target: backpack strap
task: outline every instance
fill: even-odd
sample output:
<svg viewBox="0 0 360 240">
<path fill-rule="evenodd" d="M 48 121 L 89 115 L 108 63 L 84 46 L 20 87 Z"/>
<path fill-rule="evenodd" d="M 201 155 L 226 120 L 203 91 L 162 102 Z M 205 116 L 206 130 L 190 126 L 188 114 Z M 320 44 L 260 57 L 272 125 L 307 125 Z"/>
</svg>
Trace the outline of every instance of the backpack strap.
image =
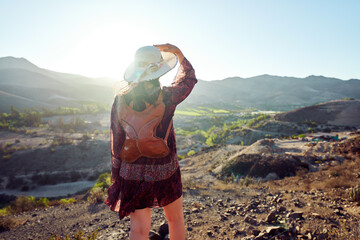
<svg viewBox="0 0 360 240">
<path fill-rule="evenodd" d="M 164 140 L 167 141 L 171 126 L 172 126 L 173 120 L 172 118 L 171 120 L 167 129 L 167 130 Z"/>
</svg>

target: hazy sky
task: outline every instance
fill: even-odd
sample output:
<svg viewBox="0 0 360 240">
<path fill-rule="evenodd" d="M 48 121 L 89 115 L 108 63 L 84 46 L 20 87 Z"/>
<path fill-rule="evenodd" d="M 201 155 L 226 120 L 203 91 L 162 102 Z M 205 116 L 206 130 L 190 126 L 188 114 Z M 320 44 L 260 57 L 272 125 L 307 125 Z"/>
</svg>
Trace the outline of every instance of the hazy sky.
<svg viewBox="0 0 360 240">
<path fill-rule="evenodd" d="M 129 0 L 105 0 L 99 1 L 83 0 L 63 0 L 59 1 L 41 0 L 0 0 L 0 57 L 5 56 L 23 57 L 40 67 L 56 71 L 80 74 L 93 77 L 113 77 L 118 79 L 122 78 L 124 70 L 132 60 L 135 51 L 142 46 L 168 42 L 177 45 L 194 66 L 198 79 L 212 80 L 235 76 L 248 77 L 264 74 L 286 76 L 305 77 L 309 75 L 322 75 L 346 80 L 352 78 L 360 79 L 360 1 L 356 0 L 242 0 L 152 0 L 145 1 Z"/>
</svg>

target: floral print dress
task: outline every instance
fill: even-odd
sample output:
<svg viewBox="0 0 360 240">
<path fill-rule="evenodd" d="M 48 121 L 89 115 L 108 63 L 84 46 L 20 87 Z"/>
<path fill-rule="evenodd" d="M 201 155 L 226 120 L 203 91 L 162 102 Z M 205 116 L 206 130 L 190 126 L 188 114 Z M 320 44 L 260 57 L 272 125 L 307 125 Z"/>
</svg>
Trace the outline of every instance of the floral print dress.
<svg viewBox="0 0 360 240">
<path fill-rule="evenodd" d="M 165 105 L 165 111 L 162 120 L 156 130 L 156 136 L 164 138 L 169 126 L 170 130 L 167 141 L 170 152 L 168 156 L 161 158 L 153 158 L 141 157 L 134 162 L 130 163 L 123 161 L 120 157 L 120 153 L 125 137 L 125 133 L 119 121 L 118 114 L 118 106 L 121 96 L 116 96 L 111 111 L 111 119 L 110 138 L 112 166 L 111 175 L 112 184 L 108 190 L 108 196 L 105 202 L 111 210 L 119 212 L 119 218 L 121 219 L 138 209 L 166 206 L 182 196 L 182 187 L 180 170 L 177 157 L 176 142 L 174 129 L 171 121 L 174 115 L 176 106 L 184 100 L 189 95 L 197 81 L 193 67 L 185 57 L 180 66 L 172 86 L 163 88 L 163 101 Z"/>
</svg>

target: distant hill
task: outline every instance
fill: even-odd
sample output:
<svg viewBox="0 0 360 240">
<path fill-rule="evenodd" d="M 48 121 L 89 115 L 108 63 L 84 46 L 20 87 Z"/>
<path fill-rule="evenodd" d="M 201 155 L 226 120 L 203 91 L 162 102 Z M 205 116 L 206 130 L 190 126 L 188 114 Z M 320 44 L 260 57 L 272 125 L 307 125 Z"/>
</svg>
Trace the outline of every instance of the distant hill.
<svg viewBox="0 0 360 240">
<path fill-rule="evenodd" d="M 61 106 L 78 106 L 82 103 L 111 103 L 113 96 L 112 86 L 105 80 L 102 82 L 98 80 L 78 75 L 56 72 L 40 68 L 23 58 L 5 57 L 0 58 L 0 112 L 8 112 L 10 103 L 19 109 L 35 107 L 40 109 L 44 107 L 52 109 Z"/>
<path fill-rule="evenodd" d="M 344 81 L 339 79 L 320 76 L 311 76 L 304 78 L 284 77 L 265 75 L 248 78 L 233 77 L 222 80 L 210 81 L 199 80 L 192 93 L 180 106 L 180 108 L 203 106 L 235 109 L 252 107 L 262 110 L 274 110 L 285 111 L 333 100 L 347 98 L 360 98 L 360 80 L 354 79 Z M 59 106 L 76 106 L 85 102 L 93 102 L 111 104 L 113 99 L 112 82 L 108 79 L 94 79 L 78 75 L 56 72 L 40 68 L 23 58 L 3 57 L 0 61 L 0 112 L 8 112 L 10 103 L 19 109 L 37 107 L 55 108 Z"/>
<path fill-rule="evenodd" d="M 199 81 L 193 92 L 186 101 L 187 106 L 203 104 L 213 106 L 231 106 L 254 107 L 263 110 L 274 110 L 287 111 L 301 107 L 309 106 L 319 103 L 338 99 L 349 98 L 360 98 L 360 80 L 354 79 L 346 81 L 334 78 L 329 78 L 321 76 L 310 76 L 305 78 L 285 77 L 267 75 L 255 76 L 257 77 L 245 78 L 235 77 L 222 80 L 212 81 Z"/>
<path fill-rule="evenodd" d="M 311 121 L 320 124 L 324 124 L 338 126 L 346 126 L 360 128 L 360 100 L 337 100 L 311 106 L 306 107 L 275 115 L 275 119 L 279 121 L 303 123 L 307 121 Z"/>
</svg>

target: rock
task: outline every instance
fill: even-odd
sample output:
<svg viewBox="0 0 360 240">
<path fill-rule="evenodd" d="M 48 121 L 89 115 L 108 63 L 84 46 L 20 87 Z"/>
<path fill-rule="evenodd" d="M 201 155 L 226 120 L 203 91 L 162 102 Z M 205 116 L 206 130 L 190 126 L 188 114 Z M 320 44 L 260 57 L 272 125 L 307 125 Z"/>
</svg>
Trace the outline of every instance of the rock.
<svg viewBox="0 0 360 240">
<path fill-rule="evenodd" d="M 313 237 L 311 233 L 310 232 L 306 235 L 308 239 L 313 239 Z"/>
<path fill-rule="evenodd" d="M 233 237 L 237 237 L 241 235 L 245 235 L 246 234 L 245 231 L 242 231 L 237 229 L 235 230 L 234 230 L 232 234 L 233 234 Z"/>
<path fill-rule="evenodd" d="M 167 223 L 165 222 L 163 222 L 160 226 L 158 232 L 159 233 L 161 237 L 163 237 L 169 233 L 169 228 Z"/>
<path fill-rule="evenodd" d="M 257 240 L 265 240 L 269 239 L 269 234 L 265 232 L 261 232 L 259 235 L 252 239 Z"/>
<path fill-rule="evenodd" d="M 265 221 L 269 223 L 274 221 L 276 219 L 276 215 L 275 211 L 271 211 L 266 218 L 266 220 Z"/>
<path fill-rule="evenodd" d="M 298 211 L 296 212 L 288 213 L 287 218 L 297 219 L 301 219 L 303 218 L 302 214 L 303 216 L 303 212 Z"/>
<path fill-rule="evenodd" d="M 253 218 L 247 215 L 244 220 L 246 222 L 252 225 L 257 225 L 258 224 L 256 220 Z"/>
<path fill-rule="evenodd" d="M 279 176 L 274 172 L 272 172 L 268 174 L 267 175 L 264 179 L 265 183 L 266 182 L 270 180 L 275 180 L 279 179 Z"/>
<path fill-rule="evenodd" d="M 341 215 L 341 211 L 339 209 L 335 209 L 334 212 L 335 214 L 340 215 Z"/>
<path fill-rule="evenodd" d="M 252 233 L 254 236 L 258 236 L 259 235 L 261 231 L 257 229 L 253 229 L 252 232 Z"/>
<path fill-rule="evenodd" d="M 235 220 L 232 220 L 230 223 L 230 227 L 232 228 L 239 223 Z"/>
<path fill-rule="evenodd" d="M 191 211 L 194 213 L 199 213 L 199 209 L 195 207 L 195 209 L 194 207 Z"/>
<path fill-rule="evenodd" d="M 316 213 L 312 213 L 311 217 L 312 215 L 312 217 L 320 219 L 321 218 L 320 214 Z"/>
<path fill-rule="evenodd" d="M 222 214 L 220 216 L 220 220 L 223 221 L 229 220 L 228 219 L 228 217 Z"/>
<path fill-rule="evenodd" d="M 202 206 L 200 203 L 196 202 L 194 202 L 193 205 L 194 207 L 200 209 Z"/>
<path fill-rule="evenodd" d="M 285 212 L 286 211 L 286 207 L 282 206 L 280 206 L 278 210 L 280 212 Z"/>
<path fill-rule="evenodd" d="M 160 235 L 156 232 L 152 230 L 149 232 L 149 240 L 161 240 L 162 239 Z"/>
<path fill-rule="evenodd" d="M 273 236 L 279 233 L 280 231 L 281 233 L 282 227 L 278 226 L 271 226 L 273 227 L 269 227 L 266 229 L 266 233 L 268 233 L 268 234 Z"/>
<path fill-rule="evenodd" d="M 279 239 L 282 240 L 290 240 L 293 238 L 289 238 L 291 237 L 287 234 L 289 233 L 280 235 Z"/>
</svg>

